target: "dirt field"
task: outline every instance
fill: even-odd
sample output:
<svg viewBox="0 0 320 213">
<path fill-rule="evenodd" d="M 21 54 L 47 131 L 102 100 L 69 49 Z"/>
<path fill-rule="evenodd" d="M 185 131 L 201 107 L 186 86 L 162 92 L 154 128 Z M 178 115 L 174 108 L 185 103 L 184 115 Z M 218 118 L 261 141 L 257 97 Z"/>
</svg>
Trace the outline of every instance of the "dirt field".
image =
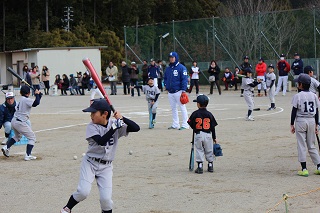
<svg viewBox="0 0 320 213">
<path fill-rule="evenodd" d="M 314 166 L 308 156 L 307 165 L 311 174 L 308 178 L 296 176 L 296 171 L 301 168 L 297 158 L 296 138 L 290 132 L 291 99 L 294 92 L 290 92 L 285 96 L 276 96 L 276 111 L 265 111 L 269 106 L 269 99 L 265 97 L 255 97 L 256 107 L 260 107 L 262 111 L 254 112 L 255 121 L 249 122 L 244 120 L 247 110 L 246 104 L 239 91 L 224 91 L 220 97 L 215 89 L 208 108 L 217 119 L 218 125 L 216 129 L 218 142 L 222 145 L 224 156 L 216 159 L 213 173 L 204 172 L 201 176 L 188 170 L 192 131 L 167 130 L 172 120 L 167 94 L 161 93 L 155 129 L 149 130 L 147 106 L 144 96 L 134 98 L 122 95 L 122 89 L 118 89 L 118 96 L 110 96 L 116 109 L 139 124 L 141 128 L 140 132 L 131 134 L 127 137 L 120 140 L 114 163 L 113 192 L 114 212 L 147 213 L 239 212 L 265 212 L 281 200 L 283 194 L 294 195 L 306 192 L 319 186 L 320 176 L 313 175 Z M 7 211 L 16 213 L 35 212 L 59 212 L 77 187 L 81 158 L 87 147 L 85 136 L 86 125 L 90 120 L 89 114 L 80 111 L 89 105 L 89 94 L 82 96 L 44 96 L 39 106 L 32 109 L 31 118 L 32 125 L 37 137 L 37 142 L 33 152 L 39 159 L 29 162 L 23 160 L 25 145 L 11 147 L 11 157 L 6 158 L 1 154 L 0 160 L 1 170 L 0 176 L 1 184 L 1 212 Z M 319 201 L 320 191 L 294 198 L 288 200 L 290 212 L 320 212 Z M 76 206 L 72 212 L 101 212 L 97 187 L 94 183 L 91 193 L 87 199 Z M 189 116 L 196 108 L 196 104 L 191 102 L 187 106 Z M 284 203 L 280 203 L 275 212 L 285 212 Z M 208 94 L 208 88 L 202 87 L 200 92 Z M 72 159 L 74 155 L 78 156 L 77 160 Z M 194 92 L 190 99 L 196 98 Z M 172 151 L 172 155 L 168 155 L 168 151 Z M 4 100 L 3 94 L 0 99 Z M 129 155 L 131 149 L 133 154 Z"/>
</svg>

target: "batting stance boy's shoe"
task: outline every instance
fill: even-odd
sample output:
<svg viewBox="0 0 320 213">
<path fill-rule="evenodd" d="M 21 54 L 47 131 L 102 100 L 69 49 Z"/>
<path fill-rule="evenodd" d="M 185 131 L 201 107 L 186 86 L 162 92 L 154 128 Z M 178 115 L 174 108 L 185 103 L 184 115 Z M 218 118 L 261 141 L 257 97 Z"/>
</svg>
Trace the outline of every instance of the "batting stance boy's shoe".
<svg viewBox="0 0 320 213">
<path fill-rule="evenodd" d="M 301 171 L 298 171 L 298 175 L 301 176 L 308 177 L 309 173 L 307 169 L 305 169 Z"/>
<path fill-rule="evenodd" d="M 63 208 L 60 212 L 61 213 L 71 213 L 71 210 L 67 207 Z"/>
<path fill-rule="evenodd" d="M 6 145 L 1 148 L 3 149 L 1 149 L 4 155 L 4 156 L 9 157 L 9 150 Z"/>
<path fill-rule="evenodd" d="M 247 117 L 246 120 L 247 121 L 254 121 L 254 119 L 252 115 L 251 115 Z"/>
<path fill-rule="evenodd" d="M 35 160 L 36 158 L 36 156 L 28 155 L 26 154 L 24 158 L 25 161 Z"/>
</svg>

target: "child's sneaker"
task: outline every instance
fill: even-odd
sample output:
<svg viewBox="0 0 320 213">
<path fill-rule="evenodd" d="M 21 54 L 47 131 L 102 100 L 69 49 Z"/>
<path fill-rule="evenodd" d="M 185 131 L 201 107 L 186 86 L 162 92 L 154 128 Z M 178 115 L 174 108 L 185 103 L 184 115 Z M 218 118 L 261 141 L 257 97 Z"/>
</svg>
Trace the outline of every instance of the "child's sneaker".
<svg viewBox="0 0 320 213">
<path fill-rule="evenodd" d="M 318 170 L 315 170 L 314 174 L 319 175 L 320 175 L 320 168 L 316 169 Z"/>
<path fill-rule="evenodd" d="M 61 213 L 71 213 L 71 211 L 68 207 L 64 207 L 60 212 Z"/>
<path fill-rule="evenodd" d="M 305 169 L 301 171 L 298 171 L 298 175 L 301 176 L 308 177 L 309 174 L 307 169 Z"/>
<path fill-rule="evenodd" d="M 4 155 L 4 156 L 9 157 L 9 148 L 8 150 L 7 145 L 6 145 L 1 148 L 3 149 L 1 149 Z"/>
<path fill-rule="evenodd" d="M 203 168 L 198 167 L 195 171 L 195 173 L 200 174 L 204 173 L 203 172 Z"/>
<path fill-rule="evenodd" d="M 246 117 L 246 121 L 254 121 L 254 117 L 250 115 L 251 116 Z"/>
<path fill-rule="evenodd" d="M 36 156 L 28 155 L 26 154 L 24 158 L 25 161 L 36 160 L 37 157 Z"/>
<path fill-rule="evenodd" d="M 208 165 L 208 172 L 213 172 L 214 170 L 213 169 L 213 165 L 214 164 L 210 163 Z"/>
</svg>

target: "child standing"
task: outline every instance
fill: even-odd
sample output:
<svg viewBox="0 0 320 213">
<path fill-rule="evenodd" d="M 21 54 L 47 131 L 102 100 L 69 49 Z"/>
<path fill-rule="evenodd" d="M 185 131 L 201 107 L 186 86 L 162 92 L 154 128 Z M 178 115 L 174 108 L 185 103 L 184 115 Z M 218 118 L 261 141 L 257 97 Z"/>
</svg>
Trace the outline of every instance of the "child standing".
<svg viewBox="0 0 320 213">
<path fill-rule="evenodd" d="M 111 213 L 113 204 L 112 198 L 112 183 L 113 167 L 112 162 L 114 159 L 116 150 L 118 143 L 118 139 L 123 136 L 127 136 L 129 132 L 137 132 L 141 129 L 136 123 L 124 117 L 118 112 L 114 112 L 115 119 L 110 119 L 111 111 L 110 106 L 105 99 L 95 99 L 89 107 L 83 110 L 83 112 L 91 112 L 91 121 L 88 125 L 86 131 L 86 139 L 89 145 L 86 154 L 82 160 L 80 172 L 80 178 L 77 191 L 72 194 L 67 204 L 60 212 L 63 213 L 70 213 L 72 208 L 89 195 L 93 181 L 96 179 L 100 194 L 100 202 L 102 213 Z"/>
<path fill-rule="evenodd" d="M 208 164 L 208 172 L 213 172 L 213 162 L 214 158 L 213 151 L 213 142 L 215 143 L 217 142 L 216 138 L 215 127 L 218 125 L 214 117 L 211 112 L 209 112 L 206 108 L 209 102 L 209 98 L 204 95 L 199 95 L 195 101 L 193 102 L 197 102 L 197 106 L 199 109 L 193 112 L 190 117 L 188 123 L 193 130 L 195 134 L 194 139 L 196 150 L 196 162 L 198 163 L 198 167 L 195 171 L 195 173 L 202 174 L 203 172 L 203 168 L 204 154 Z"/>
<path fill-rule="evenodd" d="M 301 91 L 293 96 L 292 102 L 291 123 L 291 131 L 293 134 L 296 133 L 298 153 L 298 159 L 301 165 L 302 169 L 301 171 L 298 171 L 298 175 L 308 177 L 309 173 L 306 166 L 306 151 L 308 150 L 310 156 L 316 168 L 315 174 L 320 175 L 320 158 L 319 153 L 315 145 L 316 135 L 318 132 L 317 128 L 318 118 L 318 114 L 319 102 L 317 96 L 313 93 L 309 91 L 309 88 L 311 83 L 311 79 L 309 75 L 302 73 L 294 81 L 298 83 L 298 87 Z"/>
<path fill-rule="evenodd" d="M 197 65 L 197 62 L 195 61 L 193 61 L 193 65 L 190 70 L 191 82 L 189 90 L 189 93 L 193 92 L 192 91 L 193 86 L 195 86 L 196 90 L 196 95 L 198 95 L 199 91 L 199 77 L 200 69 Z"/>
<path fill-rule="evenodd" d="M 266 85 L 269 98 L 271 103 L 271 107 L 269 109 L 268 107 L 268 111 L 276 109 L 275 102 L 275 85 L 276 75 L 274 73 L 274 67 L 271 63 L 268 67 L 268 73 L 266 75 Z"/>
<path fill-rule="evenodd" d="M 160 89 L 154 85 L 154 79 L 151 77 L 149 77 L 147 81 L 147 85 L 140 86 L 136 86 L 133 88 L 138 88 L 142 90 L 146 95 L 146 99 L 148 103 L 148 108 L 152 113 L 152 120 L 151 124 L 149 128 L 154 128 L 155 120 L 156 116 L 156 112 L 158 104 L 158 98 L 160 94 Z"/>
<path fill-rule="evenodd" d="M 242 87 L 244 90 L 243 95 L 246 102 L 248 106 L 248 112 L 246 118 L 247 121 L 254 121 L 254 117 L 251 115 L 254 107 L 253 92 L 254 87 L 260 83 L 261 83 L 261 79 L 258 79 L 258 81 L 255 81 L 255 80 L 251 78 L 252 74 L 252 69 L 250 68 L 246 68 L 244 69 L 243 69 L 245 77 L 242 78 Z"/>
<path fill-rule="evenodd" d="M 318 90 L 319 92 L 318 98 L 319 97 L 320 99 L 320 85 L 319 81 L 314 78 L 313 76 L 314 72 L 314 68 L 311 66 L 306 66 L 304 69 L 304 73 L 309 75 L 311 79 L 311 83 L 310 86 L 309 91 L 314 93 L 315 94 L 316 94 Z"/>
<path fill-rule="evenodd" d="M 28 139 L 28 143 L 26 149 L 26 153 L 24 159 L 25 161 L 34 160 L 37 158 L 31 155 L 32 150 L 34 146 L 36 139 L 35 133 L 32 131 L 29 118 L 30 114 L 31 108 L 39 105 L 42 95 L 39 90 L 35 90 L 35 100 L 29 98 L 30 94 L 30 89 L 27 85 L 22 85 L 20 91 L 21 97 L 19 102 L 16 107 L 16 112 L 15 110 L 14 116 L 11 122 L 14 133 L 14 137 L 10 139 L 7 143 L 7 145 L 3 146 L 1 150 L 6 157 L 9 157 L 9 151 L 12 145 L 21 139 L 22 135 L 23 135 Z"/>
</svg>

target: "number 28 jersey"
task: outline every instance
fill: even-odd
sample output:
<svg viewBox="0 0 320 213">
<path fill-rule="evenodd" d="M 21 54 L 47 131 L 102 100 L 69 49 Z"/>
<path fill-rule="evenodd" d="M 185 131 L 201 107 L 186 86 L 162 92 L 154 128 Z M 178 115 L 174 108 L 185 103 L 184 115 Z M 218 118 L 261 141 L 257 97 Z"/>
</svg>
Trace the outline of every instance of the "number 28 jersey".
<svg viewBox="0 0 320 213">
<path fill-rule="evenodd" d="M 316 95 L 316 94 L 313 93 L 308 91 L 302 91 L 297 94 L 293 96 L 292 102 L 292 106 L 298 109 L 297 112 L 297 117 L 302 117 L 311 118 L 315 116 L 316 112 L 316 110 L 319 106 L 319 101 Z"/>
<path fill-rule="evenodd" d="M 192 113 L 188 121 L 188 123 L 190 126 L 195 132 L 200 131 L 211 133 L 209 132 L 215 133 L 215 129 L 213 128 L 218 125 L 214 117 L 211 112 L 210 112 L 205 108 L 200 108 Z"/>
</svg>

